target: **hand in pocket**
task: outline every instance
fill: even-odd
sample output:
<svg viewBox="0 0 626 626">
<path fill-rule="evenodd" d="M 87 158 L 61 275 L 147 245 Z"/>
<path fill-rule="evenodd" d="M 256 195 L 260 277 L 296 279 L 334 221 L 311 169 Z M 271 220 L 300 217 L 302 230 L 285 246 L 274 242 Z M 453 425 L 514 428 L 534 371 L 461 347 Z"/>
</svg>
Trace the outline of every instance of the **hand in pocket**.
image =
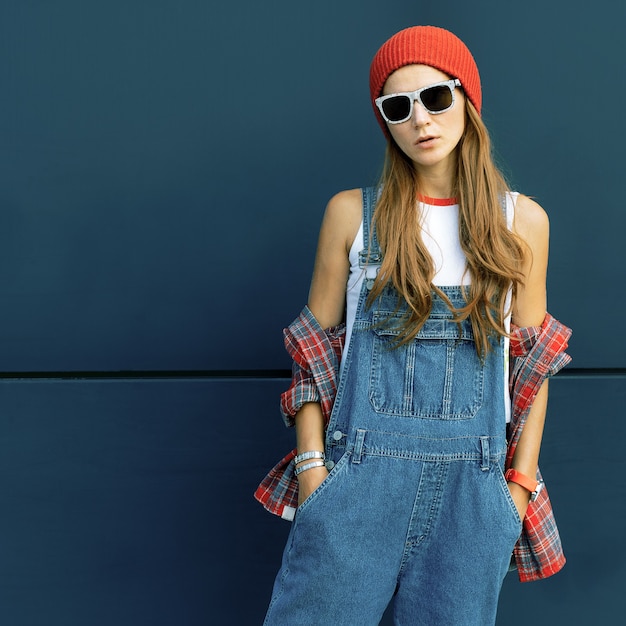
<svg viewBox="0 0 626 626">
<path fill-rule="evenodd" d="M 298 491 L 298 505 L 300 505 L 319 487 L 329 474 L 328 470 L 324 466 L 312 468 L 301 473 L 298 477 L 299 488 Z"/>
</svg>

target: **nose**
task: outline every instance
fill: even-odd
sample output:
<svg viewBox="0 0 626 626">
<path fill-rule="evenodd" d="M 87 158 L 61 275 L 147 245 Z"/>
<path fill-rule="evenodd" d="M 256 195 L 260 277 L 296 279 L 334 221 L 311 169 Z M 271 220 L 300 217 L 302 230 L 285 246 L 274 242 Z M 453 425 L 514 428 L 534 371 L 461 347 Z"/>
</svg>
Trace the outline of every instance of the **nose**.
<svg viewBox="0 0 626 626">
<path fill-rule="evenodd" d="M 413 105 L 412 119 L 415 126 L 420 127 L 426 125 L 430 122 L 430 114 L 420 102 L 416 99 Z"/>
</svg>

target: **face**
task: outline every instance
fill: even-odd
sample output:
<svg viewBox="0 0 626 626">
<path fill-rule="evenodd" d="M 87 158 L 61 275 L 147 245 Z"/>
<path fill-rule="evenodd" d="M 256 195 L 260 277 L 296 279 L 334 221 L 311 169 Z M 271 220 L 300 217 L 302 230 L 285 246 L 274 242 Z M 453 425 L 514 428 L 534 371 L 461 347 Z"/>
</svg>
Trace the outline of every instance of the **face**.
<svg viewBox="0 0 626 626">
<path fill-rule="evenodd" d="M 418 101 L 414 102 L 412 114 L 407 121 L 397 124 L 387 124 L 390 134 L 400 148 L 413 162 L 417 170 L 425 174 L 438 175 L 452 174 L 455 168 L 454 161 L 456 148 L 465 128 L 465 97 L 461 88 L 457 87 L 454 92 L 455 104 L 443 113 L 430 114 Z M 449 80 L 450 76 L 432 67 L 424 65 L 408 65 L 397 70 L 390 75 L 384 86 L 382 95 L 400 92 L 411 92 L 423 87 Z"/>
</svg>

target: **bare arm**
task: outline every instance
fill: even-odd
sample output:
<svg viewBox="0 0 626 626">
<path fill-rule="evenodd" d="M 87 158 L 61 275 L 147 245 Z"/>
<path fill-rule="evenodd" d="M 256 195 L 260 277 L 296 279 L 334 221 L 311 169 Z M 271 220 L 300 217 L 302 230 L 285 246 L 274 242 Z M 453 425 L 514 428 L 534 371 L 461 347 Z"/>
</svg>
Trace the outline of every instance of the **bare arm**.
<svg viewBox="0 0 626 626">
<path fill-rule="evenodd" d="M 519 288 L 513 309 L 513 322 L 520 327 L 542 325 L 547 309 L 546 278 L 547 273 L 549 238 L 549 222 L 545 211 L 535 202 L 524 196 L 520 196 L 516 205 L 514 230 L 525 242 L 528 248 L 523 270 L 525 284 Z M 534 401 L 518 443 L 512 463 L 512 467 L 531 478 L 535 477 L 537 469 L 546 413 L 549 381 L 545 380 Z M 522 519 L 525 515 L 529 500 L 529 492 L 516 483 L 509 483 L 509 488 Z"/>
<path fill-rule="evenodd" d="M 309 293 L 308 306 L 323 329 L 339 324 L 344 318 L 346 286 L 349 273 L 349 251 L 358 230 L 361 219 L 361 191 L 357 189 L 338 193 L 329 201 L 321 226 L 311 287 Z M 321 409 L 318 403 L 306 403 L 295 416 L 297 447 L 299 453 L 314 450 L 324 451 L 324 424 Z M 326 468 L 320 467 L 307 470 L 299 475 L 299 503 L 303 502 L 321 483 L 328 474 Z"/>
</svg>

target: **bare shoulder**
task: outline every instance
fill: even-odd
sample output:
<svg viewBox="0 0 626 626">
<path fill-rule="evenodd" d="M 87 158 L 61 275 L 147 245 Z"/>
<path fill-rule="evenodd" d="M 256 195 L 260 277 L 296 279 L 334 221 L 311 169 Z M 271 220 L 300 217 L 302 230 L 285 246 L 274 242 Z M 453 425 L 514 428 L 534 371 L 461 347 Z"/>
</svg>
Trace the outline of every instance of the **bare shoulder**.
<svg viewBox="0 0 626 626">
<path fill-rule="evenodd" d="M 362 217 L 362 196 L 360 188 L 341 191 L 333 196 L 332 196 L 327 205 L 324 217 L 323 226 L 323 230 L 332 233 L 333 238 L 337 238 L 343 241 L 348 251 L 358 231 Z"/>
<path fill-rule="evenodd" d="M 360 209 L 362 201 L 362 190 L 356 187 L 355 189 L 343 190 L 334 195 L 330 200 L 329 204 L 334 204 L 345 206 L 353 206 L 356 204 Z"/>
<path fill-rule="evenodd" d="M 359 189 L 339 192 L 328 201 L 321 227 L 308 303 L 310 309 L 323 328 L 338 324 L 343 318 L 345 306 L 346 283 L 348 279 L 350 267 L 349 252 L 359 227 L 361 218 L 361 193 Z"/>
<path fill-rule="evenodd" d="M 544 319 L 547 305 L 546 282 L 548 259 L 549 237 L 549 221 L 545 210 L 535 201 L 520 194 L 516 203 L 514 222 L 513 230 L 525 243 L 527 247 L 522 270 L 524 277 L 523 281 L 518 288 L 513 310 L 513 321 L 519 326 L 533 326 L 540 325 Z"/>
<path fill-rule="evenodd" d="M 513 226 L 515 233 L 523 239 L 531 249 L 536 250 L 547 246 L 549 235 L 549 219 L 547 213 L 537 202 L 526 196 L 520 194 L 516 202 L 514 222 Z"/>
</svg>

